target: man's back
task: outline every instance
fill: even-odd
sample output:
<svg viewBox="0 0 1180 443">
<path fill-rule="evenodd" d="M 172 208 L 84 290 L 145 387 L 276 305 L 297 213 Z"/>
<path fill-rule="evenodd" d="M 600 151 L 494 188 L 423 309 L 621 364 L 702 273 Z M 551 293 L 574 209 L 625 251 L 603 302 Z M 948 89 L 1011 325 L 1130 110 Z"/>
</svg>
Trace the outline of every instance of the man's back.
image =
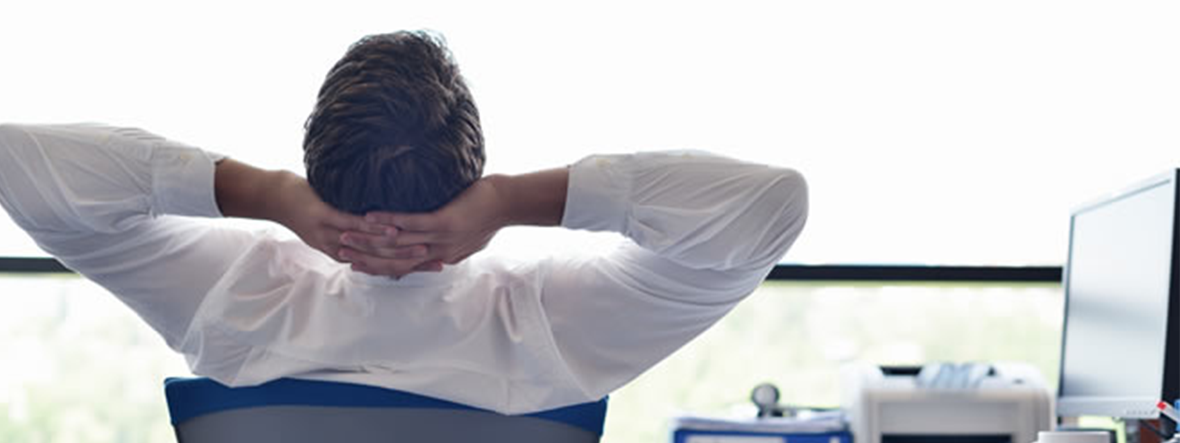
<svg viewBox="0 0 1180 443">
<path fill-rule="evenodd" d="M 539 399 L 548 404 L 572 404 L 589 400 L 563 366 L 541 305 L 541 278 L 537 264 L 511 263 L 500 257 L 476 257 L 438 273 L 411 274 L 398 280 L 351 271 L 298 241 L 282 241 L 264 234 L 237 262 L 208 295 L 179 349 L 190 356 L 194 371 L 232 386 L 256 384 L 282 377 L 292 377 L 361 383 L 409 391 L 503 412 L 530 412 L 546 408 L 537 406 Z"/>
</svg>

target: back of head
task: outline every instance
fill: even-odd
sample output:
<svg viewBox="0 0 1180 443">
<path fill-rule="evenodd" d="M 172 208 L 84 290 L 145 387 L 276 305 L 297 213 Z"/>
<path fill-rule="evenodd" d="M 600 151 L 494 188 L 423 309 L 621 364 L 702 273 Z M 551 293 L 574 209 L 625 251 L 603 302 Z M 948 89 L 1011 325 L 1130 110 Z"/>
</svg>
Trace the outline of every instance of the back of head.
<svg viewBox="0 0 1180 443">
<path fill-rule="evenodd" d="M 315 108 L 307 121 L 304 142 L 304 158 L 308 180 L 322 200 L 340 210 L 356 214 L 372 211 L 415 212 L 432 211 L 446 204 L 480 177 L 484 161 L 483 139 L 477 109 L 456 64 L 440 38 L 424 32 L 397 32 L 365 37 L 353 45 L 331 70 L 320 90 Z"/>
</svg>

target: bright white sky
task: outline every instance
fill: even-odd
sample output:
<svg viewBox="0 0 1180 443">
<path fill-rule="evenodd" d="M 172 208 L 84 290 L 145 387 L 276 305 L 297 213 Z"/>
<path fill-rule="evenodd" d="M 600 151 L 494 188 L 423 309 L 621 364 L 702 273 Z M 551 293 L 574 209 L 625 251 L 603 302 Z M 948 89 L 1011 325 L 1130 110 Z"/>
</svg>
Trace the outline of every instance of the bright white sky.
<svg viewBox="0 0 1180 443">
<path fill-rule="evenodd" d="M 277 2 L 11 2 L 4 6 L 0 37 L 0 122 L 96 121 L 138 127 L 267 167 L 301 170 L 301 129 L 325 73 L 351 42 L 369 33 L 426 28 L 443 32 L 467 77 L 482 113 L 489 154 L 488 172 L 517 172 L 569 163 L 589 153 L 691 148 L 800 169 L 809 179 L 812 205 L 810 223 L 786 262 L 1011 265 L 1063 263 L 1070 208 L 1180 163 L 1180 1 L 875 1 L 799 2 L 585 2 L 578 7 L 555 2 L 333 1 L 305 7 Z M 0 255 L 29 255 L 36 250 L 4 220 L 0 225 Z M 544 238 L 516 233 L 510 241 Z"/>
</svg>

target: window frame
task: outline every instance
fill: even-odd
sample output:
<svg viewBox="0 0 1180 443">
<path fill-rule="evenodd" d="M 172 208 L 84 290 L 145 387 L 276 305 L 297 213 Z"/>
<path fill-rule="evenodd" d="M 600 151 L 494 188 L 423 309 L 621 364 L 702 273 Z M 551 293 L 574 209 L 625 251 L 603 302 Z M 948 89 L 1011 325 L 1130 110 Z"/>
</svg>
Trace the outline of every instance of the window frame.
<svg viewBox="0 0 1180 443">
<path fill-rule="evenodd" d="M 1060 283 L 1062 278 L 1062 266 L 915 266 L 893 265 L 814 265 L 780 264 L 775 267 L 767 277 L 767 281 L 904 281 L 927 282 L 1018 282 L 1022 283 L 1043 282 Z M 32 257 L 0 257 L 0 274 L 68 274 L 74 273 L 54 258 Z"/>
</svg>

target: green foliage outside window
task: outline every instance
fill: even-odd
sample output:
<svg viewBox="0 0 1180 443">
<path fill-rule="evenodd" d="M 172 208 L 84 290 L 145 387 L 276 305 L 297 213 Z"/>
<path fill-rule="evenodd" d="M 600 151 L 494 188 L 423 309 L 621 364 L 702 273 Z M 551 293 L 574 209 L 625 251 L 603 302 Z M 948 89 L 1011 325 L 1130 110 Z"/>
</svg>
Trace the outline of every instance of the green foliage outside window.
<svg viewBox="0 0 1180 443">
<path fill-rule="evenodd" d="M 785 401 L 801 405 L 834 406 L 839 405 L 839 367 L 858 360 L 884 364 L 919 364 L 929 361 L 1026 361 L 1041 369 L 1051 390 L 1055 386 L 1062 308 L 1059 284 L 971 284 L 796 282 L 769 282 L 709 331 L 612 396 L 604 441 L 614 443 L 667 442 L 668 419 L 681 412 L 727 415 L 749 413 L 748 392 L 755 384 L 769 380 L 779 386 Z M 155 333 L 110 295 L 92 283 L 73 276 L 0 276 L 0 435 L 2 442 L 88 443 L 173 441 L 162 390 L 163 377 L 189 375 L 182 357 L 169 350 Z"/>
</svg>

